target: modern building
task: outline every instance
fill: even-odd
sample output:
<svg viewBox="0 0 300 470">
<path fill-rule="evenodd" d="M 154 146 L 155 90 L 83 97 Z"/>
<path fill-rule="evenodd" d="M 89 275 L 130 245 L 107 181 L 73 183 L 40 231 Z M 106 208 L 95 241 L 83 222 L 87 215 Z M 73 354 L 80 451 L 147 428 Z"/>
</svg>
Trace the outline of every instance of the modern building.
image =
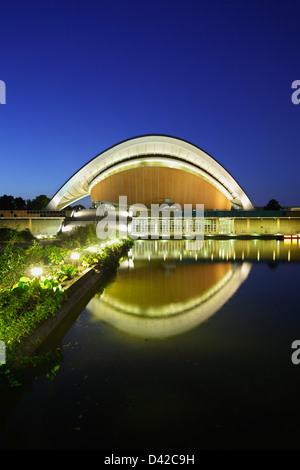
<svg viewBox="0 0 300 470">
<path fill-rule="evenodd" d="M 79 225 L 97 224 L 99 220 L 97 206 L 115 207 L 121 214 L 120 197 L 123 209 L 126 200 L 125 210 L 129 216 L 127 226 L 135 237 L 147 238 L 148 233 L 163 238 L 176 237 L 179 232 L 208 235 L 277 236 L 289 235 L 300 236 L 300 208 L 283 208 L 278 211 L 267 211 L 262 208 L 255 208 L 242 188 L 230 173 L 211 156 L 198 147 L 184 140 L 172 136 L 151 134 L 140 136 L 123 141 L 103 151 L 88 162 L 64 183 L 51 200 L 44 211 L 22 214 L 18 211 L 1 211 L 0 216 L 0 227 L 17 227 L 30 230 L 35 235 L 48 235 L 61 230 L 68 231 Z M 94 209 L 69 212 L 69 206 L 88 196 L 91 198 Z M 151 206 L 168 207 L 170 215 L 168 220 L 159 211 L 159 217 L 151 217 Z M 145 217 L 135 217 L 130 209 L 142 204 L 146 210 Z M 186 205 L 190 207 L 190 216 L 184 215 L 184 222 L 177 218 L 178 214 L 183 213 Z M 201 221 L 194 215 L 198 206 L 204 209 Z M 172 207 L 177 209 L 176 214 Z"/>
<path fill-rule="evenodd" d="M 126 196 L 128 206 L 136 204 L 142 204 L 149 208 L 154 204 L 178 204 L 183 208 L 185 204 L 191 204 L 195 210 L 197 204 L 203 204 L 206 210 L 253 210 L 253 205 L 245 193 L 233 177 L 215 159 L 199 148 L 184 140 L 164 135 L 145 135 L 124 141 L 104 151 L 91 160 L 78 171 L 62 186 L 49 203 L 47 209 L 54 210 L 60 210 L 86 196 L 90 195 L 92 200 L 96 205 L 103 202 L 117 205 L 121 196 Z"/>
<path fill-rule="evenodd" d="M 107 149 L 92 159 L 72 176 L 58 191 L 47 206 L 48 210 L 61 210 L 89 195 L 95 208 L 104 203 L 118 207 L 121 196 L 126 199 L 127 208 L 141 204 L 149 210 L 152 205 L 178 206 L 183 210 L 187 203 L 195 210 L 199 204 L 204 206 L 204 218 L 199 224 L 192 213 L 189 225 L 193 233 L 232 235 L 271 235 L 298 234 L 300 230 L 300 212 L 287 209 L 273 212 L 255 209 L 245 192 L 229 172 L 211 156 L 198 147 L 184 140 L 175 137 L 163 135 L 144 135 L 123 141 Z M 151 232 L 163 237 L 175 235 L 179 225 L 174 216 L 168 222 L 162 218 L 153 220 L 149 214 L 146 218 L 133 219 L 130 223 L 130 232 L 136 236 L 146 237 Z M 96 223 L 96 211 L 79 211 L 71 218 L 65 221 L 63 229 L 69 230 L 78 225 L 87 223 L 92 220 Z"/>
</svg>

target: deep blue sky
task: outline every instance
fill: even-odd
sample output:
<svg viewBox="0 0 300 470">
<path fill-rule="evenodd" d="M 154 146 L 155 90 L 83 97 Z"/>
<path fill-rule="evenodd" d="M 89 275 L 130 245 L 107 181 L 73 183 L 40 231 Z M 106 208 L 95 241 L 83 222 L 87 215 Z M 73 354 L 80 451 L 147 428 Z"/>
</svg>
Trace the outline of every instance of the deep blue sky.
<svg viewBox="0 0 300 470">
<path fill-rule="evenodd" d="M 0 80 L 4 80 L 7 88 L 7 105 L 0 105 L 0 150 L 1 162 L 0 193 L 31 198 L 43 193 L 51 197 L 70 176 L 97 154 L 122 140 L 142 134 L 155 133 L 174 135 L 197 145 L 214 157 L 234 176 L 255 205 L 264 205 L 272 198 L 278 199 L 281 205 L 300 205 L 300 107 L 291 103 L 292 82 L 300 78 L 300 1 L 227 1 L 125 0 L 121 1 L 63 0 L 23 1 L 1 2 L 0 55 Z"/>
</svg>

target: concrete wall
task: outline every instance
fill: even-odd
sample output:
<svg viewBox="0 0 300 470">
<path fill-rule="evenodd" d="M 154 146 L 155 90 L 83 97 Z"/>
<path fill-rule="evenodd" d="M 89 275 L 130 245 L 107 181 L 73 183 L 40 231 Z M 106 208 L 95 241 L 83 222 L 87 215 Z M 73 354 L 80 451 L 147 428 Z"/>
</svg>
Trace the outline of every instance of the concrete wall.
<svg viewBox="0 0 300 470">
<path fill-rule="evenodd" d="M 0 218 L 0 228 L 10 228 L 15 229 L 20 231 L 28 229 L 34 236 L 41 235 L 56 235 L 64 219 L 65 218 L 4 218 Z"/>
<path fill-rule="evenodd" d="M 254 234 L 255 232 L 258 234 L 267 234 L 271 235 L 279 233 L 284 235 L 285 234 L 295 234 L 300 233 L 300 218 L 287 218 L 248 218 L 234 219 L 234 233 L 238 235 L 247 234 Z"/>
<path fill-rule="evenodd" d="M 300 218 L 287 217 L 283 218 L 237 218 L 233 219 L 233 233 L 237 235 L 250 234 L 262 234 L 273 235 L 278 233 L 283 234 L 296 234 L 300 233 Z M 0 218 L 0 228 L 13 228 L 21 231 L 27 229 L 35 236 L 39 235 L 56 235 L 58 232 L 65 218 L 37 218 Z M 66 220 L 66 224 L 74 227 L 78 225 L 85 225 L 89 223 L 95 223 L 94 215 L 94 210 L 91 217 L 91 213 L 82 214 L 78 217 L 73 217 Z"/>
</svg>

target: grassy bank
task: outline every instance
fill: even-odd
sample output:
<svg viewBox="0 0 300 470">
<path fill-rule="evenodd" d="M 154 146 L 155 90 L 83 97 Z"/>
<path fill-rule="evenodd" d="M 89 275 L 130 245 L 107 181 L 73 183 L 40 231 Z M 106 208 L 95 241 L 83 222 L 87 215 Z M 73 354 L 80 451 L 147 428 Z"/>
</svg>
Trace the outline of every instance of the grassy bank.
<svg viewBox="0 0 300 470">
<path fill-rule="evenodd" d="M 67 288 L 73 281 L 82 276 L 86 269 L 92 267 L 106 271 L 115 271 L 119 264 L 120 258 L 125 255 L 133 243 L 131 239 L 111 240 L 103 243 L 97 238 L 94 226 L 80 227 L 70 237 L 62 236 L 56 239 L 53 245 L 44 246 L 35 240 L 30 247 L 16 247 L 13 241 L 6 245 L 0 257 L 0 339 L 5 343 L 6 357 L 6 364 L 0 366 L 1 372 L 9 369 L 10 365 L 16 356 L 21 344 L 28 338 L 35 329 L 58 311 L 67 299 Z"/>
</svg>

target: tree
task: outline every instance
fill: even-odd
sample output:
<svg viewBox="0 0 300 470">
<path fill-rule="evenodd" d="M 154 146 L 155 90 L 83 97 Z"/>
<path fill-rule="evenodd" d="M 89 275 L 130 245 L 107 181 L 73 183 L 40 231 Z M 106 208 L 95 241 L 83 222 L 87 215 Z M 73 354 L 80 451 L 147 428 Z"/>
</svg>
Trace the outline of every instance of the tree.
<svg viewBox="0 0 300 470">
<path fill-rule="evenodd" d="M 86 208 L 84 207 L 86 206 L 84 206 L 80 204 L 76 205 L 73 205 L 75 206 L 70 205 L 65 208 L 64 210 L 73 210 L 78 211 Z"/>
<path fill-rule="evenodd" d="M 277 200 L 273 199 L 271 199 L 264 208 L 266 210 L 274 211 L 282 209 L 281 208 L 281 207 Z"/>
<path fill-rule="evenodd" d="M 13 196 L 9 195 L 9 196 L 5 194 L 6 195 L 1 196 L 0 199 L 0 209 L 5 210 L 14 210 L 15 208 L 15 201 Z"/>
<path fill-rule="evenodd" d="M 46 206 L 50 200 L 46 195 L 41 195 L 37 196 L 34 200 L 27 199 L 26 201 L 21 197 L 15 197 L 11 195 L 6 195 L 0 196 L 0 209 L 3 210 L 43 210 Z"/>
<path fill-rule="evenodd" d="M 45 209 L 46 205 L 49 203 L 50 199 L 45 195 L 39 195 L 33 200 L 27 200 L 27 209 L 30 210 L 41 210 Z"/>
<path fill-rule="evenodd" d="M 15 205 L 15 209 L 20 210 L 25 210 L 27 206 L 26 203 L 26 201 L 21 197 L 16 197 L 14 201 Z"/>
</svg>

